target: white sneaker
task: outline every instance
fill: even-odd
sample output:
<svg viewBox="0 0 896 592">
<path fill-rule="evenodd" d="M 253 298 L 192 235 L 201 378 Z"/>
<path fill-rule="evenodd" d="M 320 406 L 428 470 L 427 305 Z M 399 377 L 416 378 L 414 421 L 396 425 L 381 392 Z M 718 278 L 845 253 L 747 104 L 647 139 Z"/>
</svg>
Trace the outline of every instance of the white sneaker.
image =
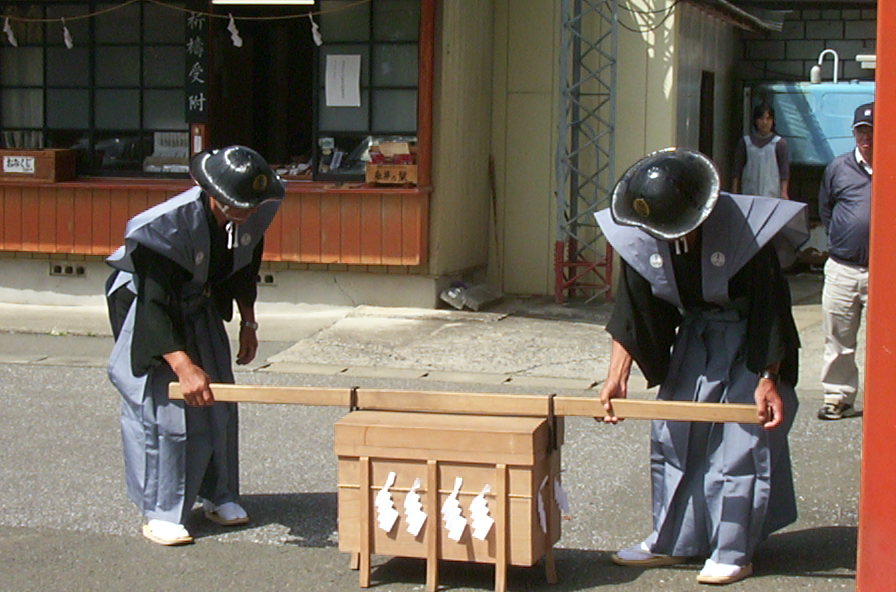
<svg viewBox="0 0 896 592">
<path fill-rule="evenodd" d="M 192 537 L 183 525 L 167 521 L 155 519 L 151 519 L 142 527 L 142 532 L 145 538 L 160 545 L 173 546 L 188 544 L 194 542 Z"/>
<path fill-rule="evenodd" d="M 238 504 L 234 502 L 226 502 L 218 506 L 207 500 L 203 500 L 203 507 L 206 518 L 222 526 L 232 526 L 245 524 L 249 522 L 249 518 L 247 512 Z"/>
<path fill-rule="evenodd" d="M 625 548 L 615 553 L 611 556 L 611 560 L 615 563 L 619 565 L 634 567 L 653 567 L 680 564 L 686 562 L 689 558 L 655 554 L 649 551 L 649 548 L 645 542 Z"/>
<path fill-rule="evenodd" d="M 707 559 L 705 564 L 697 577 L 698 583 L 709 584 L 729 584 L 743 579 L 753 574 L 752 564 L 741 566 L 730 564 L 718 563 L 711 559 Z"/>
</svg>

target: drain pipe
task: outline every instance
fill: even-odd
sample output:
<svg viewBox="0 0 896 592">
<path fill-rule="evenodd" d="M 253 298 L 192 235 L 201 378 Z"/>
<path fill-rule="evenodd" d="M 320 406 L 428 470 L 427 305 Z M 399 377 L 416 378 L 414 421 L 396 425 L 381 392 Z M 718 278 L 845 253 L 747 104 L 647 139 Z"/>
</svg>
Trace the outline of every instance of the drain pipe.
<svg viewBox="0 0 896 592">
<path fill-rule="evenodd" d="M 833 55 L 834 64 L 833 67 L 833 82 L 835 85 L 838 81 L 839 61 L 839 55 L 835 50 L 827 48 L 821 51 L 818 58 L 817 64 L 812 67 L 810 71 L 810 83 L 815 84 L 821 83 L 821 68 L 825 55 L 829 54 Z"/>
</svg>

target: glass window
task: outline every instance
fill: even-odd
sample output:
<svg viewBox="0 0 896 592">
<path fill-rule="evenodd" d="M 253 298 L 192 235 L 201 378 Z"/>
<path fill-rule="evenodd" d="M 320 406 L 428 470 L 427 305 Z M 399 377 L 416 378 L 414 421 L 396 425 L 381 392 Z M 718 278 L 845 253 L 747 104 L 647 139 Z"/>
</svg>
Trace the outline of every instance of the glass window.
<svg viewBox="0 0 896 592">
<path fill-rule="evenodd" d="M 123 128 L 140 129 L 140 90 L 116 90 L 96 89 L 95 94 L 95 125 L 97 129 L 103 130 Z"/>
<path fill-rule="evenodd" d="M 333 41 L 367 41 L 370 37 L 370 16 L 368 7 L 353 0 L 321 0 L 320 5 L 319 27 L 325 43 Z"/>
<path fill-rule="evenodd" d="M 20 46 L 0 48 L 0 127 L 4 132 L 0 137 L 3 146 L 31 144 L 35 148 L 76 148 L 79 153 L 79 174 L 143 174 L 143 161 L 154 153 L 153 133 L 185 133 L 187 129 L 184 94 L 187 13 L 183 1 L 169 4 L 98 2 L 20 2 L 0 0 L 0 14 L 46 20 L 42 22 L 12 21 Z M 65 47 L 62 17 L 71 36 L 72 49 Z"/>
<path fill-rule="evenodd" d="M 415 133 L 417 120 L 417 90 L 378 90 L 373 92 L 373 121 L 372 130 L 378 134 L 399 133 Z"/>
<path fill-rule="evenodd" d="M 322 0 L 320 4 L 322 29 L 325 44 L 319 51 L 317 82 L 315 149 L 315 178 L 339 180 L 362 180 L 364 176 L 364 158 L 370 158 L 365 148 L 378 137 L 393 136 L 415 137 L 417 131 L 417 89 L 419 77 L 418 44 L 420 21 L 420 0 L 380 0 L 355 6 L 347 10 L 337 10 L 349 4 L 340 0 Z M 360 77 L 361 107 L 340 107 L 326 105 L 326 56 L 335 54 L 358 54 L 362 56 Z"/>
<path fill-rule="evenodd" d="M 75 129 L 84 128 L 89 120 L 90 106 L 89 90 L 85 89 L 46 89 L 46 128 Z M 49 146 L 53 147 L 64 147 L 62 146 Z"/>
<path fill-rule="evenodd" d="M 112 43 L 123 43 L 136 44 L 140 42 L 140 32 L 141 8 L 139 4 L 131 4 L 106 12 L 101 12 L 116 6 L 111 4 L 97 4 L 94 9 L 100 13 L 94 19 L 96 41 L 101 44 Z"/>
<path fill-rule="evenodd" d="M 380 0 L 372 3 L 374 40 L 381 41 L 416 41 L 418 37 L 420 12 L 419 7 L 419 0 Z"/>
<path fill-rule="evenodd" d="M 173 90 L 147 90 L 144 94 L 143 115 L 144 129 L 184 129 L 184 114 L 185 94 L 183 88 Z"/>
<path fill-rule="evenodd" d="M 4 123 L 3 128 L 36 128 L 42 126 L 43 94 L 42 89 L 3 89 L 0 93 L 0 102 L 2 102 L 2 119 Z"/>
<path fill-rule="evenodd" d="M 175 47 L 169 46 L 149 46 L 144 48 L 143 55 L 143 65 L 144 85 L 151 87 L 183 87 L 185 67 L 185 51 L 179 46 Z"/>
<path fill-rule="evenodd" d="M 90 50 L 86 48 L 76 47 L 70 50 L 63 47 L 48 47 L 47 52 L 47 85 L 52 86 L 85 86 L 89 84 L 89 78 Z"/>
<path fill-rule="evenodd" d="M 2 80 L 4 85 L 17 86 L 43 86 L 43 49 L 39 47 L 21 47 L 17 48 L 9 47 L 0 48 L 0 72 L 2 72 Z"/>
<path fill-rule="evenodd" d="M 403 86 L 416 87 L 418 80 L 418 53 L 416 44 L 411 45 L 407 44 L 399 45 L 378 44 L 373 46 L 373 86 Z"/>
<path fill-rule="evenodd" d="M 140 61 L 139 47 L 131 47 L 111 46 L 96 54 L 96 85 L 107 87 L 140 86 Z"/>
</svg>

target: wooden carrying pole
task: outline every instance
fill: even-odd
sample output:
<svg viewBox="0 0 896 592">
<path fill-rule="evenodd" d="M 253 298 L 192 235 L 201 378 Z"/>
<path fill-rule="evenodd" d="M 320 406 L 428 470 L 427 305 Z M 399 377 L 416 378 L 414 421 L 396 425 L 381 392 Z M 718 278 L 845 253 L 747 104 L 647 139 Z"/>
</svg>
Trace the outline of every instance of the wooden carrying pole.
<svg viewBox="0 0 896 592">
<path fill-rule="evenodd" d="M 332 388 L 284 386 L 213 384 L 211 388 L 217 401 L 320 406 L 339 406 L 372 410 L 380 410 L 548 417 L 553 403 L 553 416 L 604 417 L 606 413 L 598 398 L 548 395 L 517 395 L 513 394 Z M 616 415 L 621 418 L 714 422 L 758 423 L 755 405 L 724 403 L 706 403 L 629 399 L 614 399 L 613 405 Z M 183 399 L 179 383 L 174 382 L 169 385 L 169 398 Z"/>
</svg>

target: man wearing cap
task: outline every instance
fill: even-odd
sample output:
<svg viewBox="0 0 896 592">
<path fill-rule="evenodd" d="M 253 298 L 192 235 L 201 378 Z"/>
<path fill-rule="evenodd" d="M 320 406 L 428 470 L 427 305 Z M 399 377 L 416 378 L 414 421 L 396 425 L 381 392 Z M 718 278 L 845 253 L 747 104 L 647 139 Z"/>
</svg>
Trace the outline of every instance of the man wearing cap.
<svg viewBox="0 0 896 592">
<path fill-rule="evenodd" d="M 874 102 L 859 106 L 854 112 L 853 133 L 856 143 L 855 149 L 836 158 L 826 167 L 818 197 L 820 217 L 828 236 L 829 250 L 824 270 L 824 285 L 822 297 L 822 309 L 825 343 L 821 379 L 824 392 L 824 402 L 817 415 L 820 420 L 837 420 L 855 415 L 855 403 L 859 379 L 855 355 L 862 314 L 867 301 L 870 214 L 871 204 Z"/>
<path fill-rule="evenodd" d="M 263 248 L 263 234 L 276 214 L 285 186 L 258 153 L 241 145 L 199 153 L 191 162 L 191 175 L 198 185 L 134 217 L 127 223 L 124 245 L 106 260 L 115 269 L 105 286 L 115 341 L 107 373 L 122 396 L 121 423 L 127 491 L 144 515 L 143 535 L 161 545 L 178 545 L 193 542 L 185 525 L 197 496 L 202 497 L 205 516 L 223 526 L 248 523 L 248 515 L 238 502 L 239 493 L 237 408 L 233 403 L 216 402 L 209 383 L 233 383 L 229 341 L 222 321 L 232 319 L 234 300 L 240 315 L 238 365 L 251 362 L 258 347 L 255 316 L 256 280 Z M 186 402 L 168 400 L 168 383 L 179 381 Z"/>
<path fill-rule="evenodd" d="M 706 558 L 696 581 L 707 584 L 728 584 L 752 575 L 752 552 L 770 533 L 796 520 L 796 509 L 787 438 L 797 407 L 796 393 L 798 333 L 791 313 L 789 287 L 779 267 L 776 249 L 806 240 L 805 204 L 786 200 L 719 193 L 719 174 L 710 160 L 700 153 L 684 149 L 667 149 L 645 156 L 624 174 L 612 192 L 611 207 L 596 214 L 600 228 L 621 258 L 616 301 L 607 329 L 613 340 L 607 378 L 599 394 L 607 412 L 604 422 L 616 423 L 612 400 L 626 396 L 633 361 L 638 364 L 650 387 L 659 384 L 658 399 L 665 400 L 756 404 L 757 424 L 653 421 L 651 432 L 652 531 L 641 541 L 612 555 L 616 564 L 644 568 L 676 564 Z"/>
</svg>

